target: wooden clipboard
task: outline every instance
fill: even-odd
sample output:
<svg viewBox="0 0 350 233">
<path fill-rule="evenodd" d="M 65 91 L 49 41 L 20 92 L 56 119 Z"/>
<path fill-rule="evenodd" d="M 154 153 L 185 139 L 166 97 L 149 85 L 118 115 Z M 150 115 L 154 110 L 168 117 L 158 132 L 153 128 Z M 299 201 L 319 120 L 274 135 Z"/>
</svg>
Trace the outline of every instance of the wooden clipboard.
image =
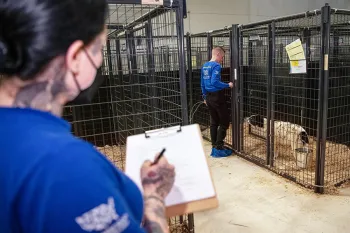
<svg viewBox="0 0 350 233">
<path fill-rule="evenodd" d="M 199 126 L 195 124 L 183 127 L 179 126 L 154 130 L 145 132 L 145 134 L 132 136 L 128 137 L 127 144 L 126 173 L 138 186 L 142 190 L 139 173 L 140 165 L 146 159 L 154 158 L 156 151 L 160 151 L 161 146 L 168 147 L 165 155 L 169 162 L 175 165 L 176 173 L 189 171 L 188 167 L 182 165 L 182 158 L 186 158 L 191 161 L 187 163 L 193 163 L 197 160 L 200 167 L 198 174 L 193 173 L 188 175 L 190 181 L 196 180 L 198 186 L 194 189 L 189 188 L 186 194 L 187 187 L 178 187 L 180 192 L 183 196 L 177 202 L 176 198 L 178 198 L 175 191 L 169 194 L 171 200 L 166 200 L 166 213 L 167 217 L 171 217 L 213 209 L 217 208 L 219 204 L 215 187 L 210 169 L 208 165 L 208 161 L 204 152 L 204 145 Z M 136 159 L 138 153 L 142 153 L 148 150 L 150 154 L 145 156 L 140 156 L 140 161 Z M 183 145 L 183 147 L 190 145 L 192 151 L 187 154 L 185 149 L 177 144 Z M 196 191 L 197 187 L 208 191 L 208 196 L 203 198 L 206 194 L 202 194 L 200 190 Z M 193 169 L 194 164 L 188 164 Z M 194 198 L 197 194 L 198 191 L 198 198 Z M 183 150 L 185 154 L 179 153 Z M 187 176 L 182 174 L 182 178 Z M 180 181 L 178 184 L 181 185 Z"/>
</svg>

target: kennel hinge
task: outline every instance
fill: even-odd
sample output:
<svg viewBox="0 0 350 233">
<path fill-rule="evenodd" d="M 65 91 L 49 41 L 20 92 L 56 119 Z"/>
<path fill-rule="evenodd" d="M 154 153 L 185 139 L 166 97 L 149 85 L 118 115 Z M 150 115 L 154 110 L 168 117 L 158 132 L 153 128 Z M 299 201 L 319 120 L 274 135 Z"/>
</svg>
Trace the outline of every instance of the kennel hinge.
<svg viewBox="0 0 350 233">
<path fill-rule="evenodd" d="M 237 102 L 240 103 L 241 98 L 241 94 L 238 93 L 236 96 Z"/>
</svg>

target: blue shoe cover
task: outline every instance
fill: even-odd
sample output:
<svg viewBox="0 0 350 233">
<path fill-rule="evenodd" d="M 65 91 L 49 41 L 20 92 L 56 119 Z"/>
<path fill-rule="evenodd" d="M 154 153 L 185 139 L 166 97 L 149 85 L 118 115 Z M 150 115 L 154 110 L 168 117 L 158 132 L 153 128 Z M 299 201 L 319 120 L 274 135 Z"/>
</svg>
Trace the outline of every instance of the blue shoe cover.
<svg viewBox="0 0 350 233">
<path fill-rule="evenodd" d="M 219 150 L 215 148 L 213 148 L 212 152 L 211 157 L 216 158 L 221 158 L 230 156 L 232 154 L 228 154 L 228 152 L 224 150 Z"/>
</svg>

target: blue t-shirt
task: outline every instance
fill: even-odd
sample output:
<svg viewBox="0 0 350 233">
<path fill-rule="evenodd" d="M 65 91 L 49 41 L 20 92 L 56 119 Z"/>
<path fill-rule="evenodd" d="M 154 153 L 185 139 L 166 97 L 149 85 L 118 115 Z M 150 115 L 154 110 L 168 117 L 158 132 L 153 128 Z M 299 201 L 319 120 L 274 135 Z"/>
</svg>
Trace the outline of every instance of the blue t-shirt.
<svg viewBox="0 0 350 233">
<path fill-rule="evenodd" d="M 217 62 L 213 61 L 209 61 L 204 64 L 201 70 L 201 86 L 202 92 L 204 99 L 206 98 L 206 94 L 209 92 L 216 92 L 226 88 L 229 88 L 229 84 L 228 84 L 221 82 L 221 65 Z"/>
<path fill-rule="evenodd" d="M 92 232 L 107 233 L 144 233 L 141 224 L 143 213 L 143 200 L 141 192 L 133 182 L 114 166 L 90 144 L 73 136 L 70 131 L 70 126 L 67 122 L 48 113 L 29 109 L 9 108 L 0 108 L 0 233 L 80 233 Z"/>
</svg>

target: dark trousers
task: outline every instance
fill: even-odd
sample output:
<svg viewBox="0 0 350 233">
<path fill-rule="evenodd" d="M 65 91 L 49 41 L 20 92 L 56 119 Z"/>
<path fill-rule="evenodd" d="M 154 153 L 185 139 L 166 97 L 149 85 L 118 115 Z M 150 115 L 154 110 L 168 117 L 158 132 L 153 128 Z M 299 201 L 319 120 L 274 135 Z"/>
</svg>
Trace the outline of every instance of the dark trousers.
<svg viewBox="0 0 350 233">
<path fill-rule="evenodd" d="M 206 99 L 207 105 L 209 109 L 211 122 L 210 131 L 212 144 L 214 148 L 220 149 L 224 149 L 224 140 L 226 136 L 226 132 L 229 126 L 229 113 L 225 99 L 225 95 L 224 91 L 220 91 L 218 92 L 208 93 Z"/>
</svg>

